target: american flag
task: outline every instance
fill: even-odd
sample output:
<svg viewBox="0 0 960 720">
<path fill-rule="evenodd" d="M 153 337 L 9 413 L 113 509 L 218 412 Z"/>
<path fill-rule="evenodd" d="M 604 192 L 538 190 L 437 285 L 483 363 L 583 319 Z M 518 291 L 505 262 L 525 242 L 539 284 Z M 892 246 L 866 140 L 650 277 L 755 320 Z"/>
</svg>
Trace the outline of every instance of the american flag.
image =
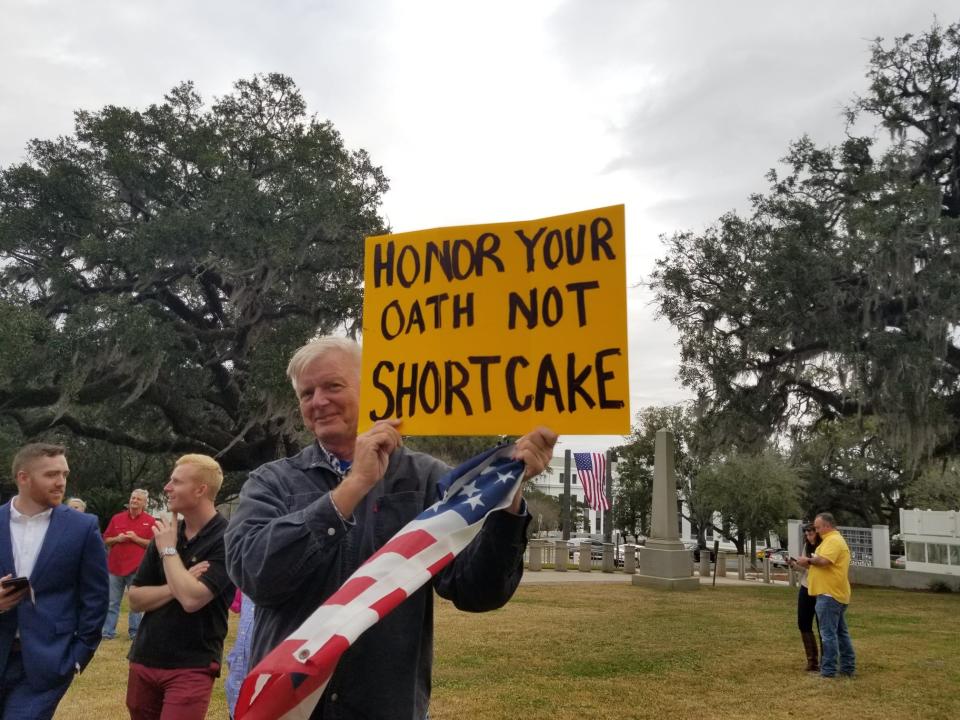
<svg viewBox="0 0 960 720">
<path fill-rule="evenodd" d="M 573 453 L 574 457 L 577 473 L 583 487 L 587 503 L 591 509 L 608 511 L 611 507 L 605 492 L 606 466 L 606 458 L 604 453 Z"/>
<path fill-rule="evenodd" d="M 491 512 L 508 507 L 522 479 L 524 464 L 509 459 L 514 446 L 508 445 L 490 450 L 467 461 L 445 475 L 438 484 L 439 500 L 403 528 L 370 558 L 296 630 L 250 671 L 242 686 L 234 717 L 244 720 L 307 720 L 318 702 L 341 656 L 360 635 L 430 580 L 453 560 L 481 530 L 484 521 Z"/>
</svg>

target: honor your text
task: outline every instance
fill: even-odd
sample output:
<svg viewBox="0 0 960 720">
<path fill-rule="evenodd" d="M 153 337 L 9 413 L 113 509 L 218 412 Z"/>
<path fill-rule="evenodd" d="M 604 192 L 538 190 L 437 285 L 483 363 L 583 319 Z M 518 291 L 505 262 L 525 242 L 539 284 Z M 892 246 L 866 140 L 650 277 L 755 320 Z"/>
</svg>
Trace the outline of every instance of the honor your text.
<svg viewBox="0 0 960 720">
<path fill-rule="evenodd" d="M 376 289 L 398 285 L 404 288 L 452 283 L 495 273 L 504 273 L 506 269 L 501 253 L 502 243 L 500 236 L 492 232 L 484 232 L 473 241 L 462 238 L 426 242 L 423 247 L 403 245 L 398 248 L 394 239 L 379 243 L 373 249 L 373 284 Z M 523 246 L 524 272 L 552 271 L 563 264 L 574 266 L 586 261 L 612 260 L 616 257 L 610 242 L 613 232 L 610 222 L 604 217 L 597 217 L 592 222 L 564 228 L 542 226 L 533 233 L 518 227 L 511 236 Z M 396 298 L 385 305 L 380 316 L 380 333 L 388 340 L 411 333 L 423 333 L 430 329 L 473 327 L 476 315 L 474 292 L 437 292 L 405 304 Z M 556 325 L 564 317 L 565 299 L 576 308 L 578 327 L 586 325 L 586 293 L 599 287 L 598 281 L 581 281 L 530 289 L 524 293 L 509 290 L 506 328 L 535 328 L 540 322 L 549 327 Z"/>
</svg>

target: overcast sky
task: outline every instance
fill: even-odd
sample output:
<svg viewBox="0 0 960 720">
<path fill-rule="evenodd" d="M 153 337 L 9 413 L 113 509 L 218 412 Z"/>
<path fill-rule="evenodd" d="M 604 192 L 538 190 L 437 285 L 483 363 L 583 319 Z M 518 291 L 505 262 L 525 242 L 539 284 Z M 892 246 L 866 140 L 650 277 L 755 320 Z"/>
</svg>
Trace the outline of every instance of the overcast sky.
<svg viewBox="0 0 960 720">
<path fill-rule="evenodd" d="M 727 210 L 747 211 L 749 193 L 765 189 L 764 174 L 785 152 L 788 143 L 805 132 L 821 143 L 836 142 L 843 134 L 842 110 L 854 94 L 864 91 L 870 39 L 925 31 L 937 17 L 944 25 L 960 19 L 956 1 L 857 0 L 796 2 L 593 0 L 486 0 L 479 2 L 396 0 L 223 0 L 144 2 L 2 0 L 0 14 L 0 165 L 21 161 L 26 140 L 71 132 L 74 109 L 96 109 L 108 104 L 145 107 L 181 81 L 191 79 L 207 100 L 229 91 L 233 80 L 264 72 L 283 72 L 296 80 L 312 112 L 333 122 L 351 148 L 366 148 L 392 181 L 383 211 L 395 232 L 449 225 L 529 219 L 620 203 L 627 205 L 631 411 L 688 398 L 675 379 L 679 362 L 675 335 L 667 323 L 656 320 L 644 283 L 662 251 L 660 234 L 705 228 Z M 619 438 L 563 438 L 560 448 L 601 449 Z"/>
</svg>

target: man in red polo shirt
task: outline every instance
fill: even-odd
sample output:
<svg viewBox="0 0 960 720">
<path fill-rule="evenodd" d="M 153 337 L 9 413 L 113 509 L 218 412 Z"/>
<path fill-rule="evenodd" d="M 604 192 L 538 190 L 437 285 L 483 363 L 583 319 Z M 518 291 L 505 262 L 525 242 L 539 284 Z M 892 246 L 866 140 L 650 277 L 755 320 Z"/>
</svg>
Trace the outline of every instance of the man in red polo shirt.
<svg viewBox="0 0 960 720">
<path fill-rule="evenodd" d="M 157 523 L 154 518 L 144 511 L 148 500 L 147 490 L 137 489 L 131 493 L 127 510 L 118 513 L 112 517 L 103 535 L 108 551 L 109 593 L 109 606 L 102 632 L 103 639 L 111 639 L 115 637 L 121 602 L 125 589 L 129 587 L 144 555 L 146 549 L 153 537 L 153 526 Z M 143 613 L 128 611 L 128 630 L 131 640 L 136 636 Z"/>
</svg>

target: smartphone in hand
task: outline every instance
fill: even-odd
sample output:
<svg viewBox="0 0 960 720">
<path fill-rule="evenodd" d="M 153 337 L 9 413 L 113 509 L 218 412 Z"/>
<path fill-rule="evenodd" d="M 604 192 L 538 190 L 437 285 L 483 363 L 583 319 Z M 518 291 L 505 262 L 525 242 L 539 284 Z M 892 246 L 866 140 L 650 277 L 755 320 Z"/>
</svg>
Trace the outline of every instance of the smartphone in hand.
<svg viewBox="0 0 960 720">
<path fill-rule="evenodd" d="M 16 592 L 29 587 L 29 579 L 24 576 L 19 576 L 17 577 L 11 577 L 0 581 L 0 585 L 6 592 Z"/>
</svg>

